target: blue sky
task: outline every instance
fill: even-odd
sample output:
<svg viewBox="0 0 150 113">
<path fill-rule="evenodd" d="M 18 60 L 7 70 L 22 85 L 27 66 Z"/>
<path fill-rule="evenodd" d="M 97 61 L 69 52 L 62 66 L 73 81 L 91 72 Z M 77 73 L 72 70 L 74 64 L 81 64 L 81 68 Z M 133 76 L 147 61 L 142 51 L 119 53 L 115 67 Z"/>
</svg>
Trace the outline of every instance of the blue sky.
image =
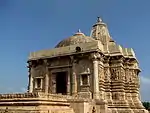
<svg viewBox="0 0 150 113">
<path fill-rule="evenodd" d="M 149 53 L 150 45 L 150 39 L 149 35 L 150 31 L 150 12 L 150 1 L 148 0 L 84 0 L 34 0 L 0 0 L 0 93 L 13 92 L 22 92 L 27 87 L 28 77 L 27 67 L 26 63 L 29 52 L 45 49 L 52 48 L 61 40 L 72 35 L 79 29 L 87 35 L 90 35 L 90 31 L 92 26 L 96 21 L 97 16 L 99 16 L 107 23 L 111 36 L 115 40 L 120 44 L 125 47 L 132 47 L 135 51 L 140 64 L 142 70 L 141 77 L 141 90 L 142 100 L 150 100 L 150 91 L 148 86 L 150 86 L 150 70 L 149 66 L 150 62 L 150 51 Z"/>
</svg>

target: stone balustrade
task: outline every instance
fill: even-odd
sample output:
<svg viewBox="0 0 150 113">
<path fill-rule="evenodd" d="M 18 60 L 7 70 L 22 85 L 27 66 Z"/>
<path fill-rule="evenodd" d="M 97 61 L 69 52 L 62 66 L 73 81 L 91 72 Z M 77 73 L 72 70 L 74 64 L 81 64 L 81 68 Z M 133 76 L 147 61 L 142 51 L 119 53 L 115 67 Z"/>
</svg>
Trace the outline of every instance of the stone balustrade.
<svg viewBox="0 0 150 113">
<path fill-rule="evenodd" d="M 32 93 L 22 93 L 8 94 L 0 94 L 0 100 L 5 99 L 14 99 L 19 98 L 17 99 L 30 98 L 28 99 L 33 98 L 42 98 L 40 99 L 44 98 L 47 98 L 49 100 L 53 100 L 66 101 L 66 100 L 65 96 L 63 96 L 59 94 L 48 94 L 40 92 L 34 92 Z"/>
<path fill-rule="evenodd" d="M 31 93 L 22 93 L 8 94 L 0 94 L 0 100 L 7 99 L 31 99 L 36 98 L 45 99 L 46 98 L 48 100 L 63 101 L 67 101 L 69 99 L 71 101 L 79 100 L 82 101 L 80 100 L 84 101 L 88 101 L 88 100 L 78 95 L 74 96 L 67 95 L 57 94 L 50 94 L 39 92 L 33 92 Z"/>
</svg>

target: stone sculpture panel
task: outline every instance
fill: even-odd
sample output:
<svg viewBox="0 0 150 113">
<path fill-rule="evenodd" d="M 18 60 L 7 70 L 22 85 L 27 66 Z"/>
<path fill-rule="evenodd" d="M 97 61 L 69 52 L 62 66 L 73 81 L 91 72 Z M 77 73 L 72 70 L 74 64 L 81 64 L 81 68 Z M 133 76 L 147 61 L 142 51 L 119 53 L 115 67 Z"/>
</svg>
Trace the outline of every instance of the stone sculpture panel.
<svg viewBox="0 0 150 113">
<path fill-rule="evenodd" d="M 111 75 L 111 79 L 114 80 L 125 80 L 125 70 L 122 68 L 112 68 L 110 69 Z"/>
<path fill-rule="evenodd" d="M 92 64 L 89 60 L 83 59 L 84 60 L 80 60 L 79 62 L 80 63 L 76 65 L 76 69 L 77 69 L 79 74 L 82 73 L 91 73 L 92 71 L 92 65 L 90 64 Z"/>
<path fill-rule="evenodd" d="M 38 66 L 34 68 L 31 68 L 31 75 L 34 77 L 40 77 L 45 76 L 46 72 L 46 70 L 45 66 L 41 65 Z"/>
<path fill-rule="evenodd" d="M 112 68 L 110 69 L 111 73 L 111 79 L 114 80 L 118 80 L 119 78 L 119 73 L 117 68 Z"/>
</svg>

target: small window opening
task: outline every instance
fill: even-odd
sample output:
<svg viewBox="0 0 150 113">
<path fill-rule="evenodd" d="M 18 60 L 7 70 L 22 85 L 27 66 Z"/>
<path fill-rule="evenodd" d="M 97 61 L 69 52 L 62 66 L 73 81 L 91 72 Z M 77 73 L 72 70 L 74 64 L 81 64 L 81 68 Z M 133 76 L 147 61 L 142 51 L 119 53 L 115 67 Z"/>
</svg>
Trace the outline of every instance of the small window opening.
<svg viewBox="0 0 150 113">
<path fill-rule="evenodd" d="M 88 77 L 85 73 L 85 75 L 82 75 L 82 85 L 87 85 L 88 83 Z"/>
<path fill-rule="evenodd" d="M 41 78 L 36 78 L 36 82 L 35 85 L 36 83 L 36 88 L 41 88 Z"/>
<path fill-rule="evenodd" d="M 80 52 L 81 50 L 81 49 L 78 45 L 76 48 L 76 52 Z"/>
</svg>

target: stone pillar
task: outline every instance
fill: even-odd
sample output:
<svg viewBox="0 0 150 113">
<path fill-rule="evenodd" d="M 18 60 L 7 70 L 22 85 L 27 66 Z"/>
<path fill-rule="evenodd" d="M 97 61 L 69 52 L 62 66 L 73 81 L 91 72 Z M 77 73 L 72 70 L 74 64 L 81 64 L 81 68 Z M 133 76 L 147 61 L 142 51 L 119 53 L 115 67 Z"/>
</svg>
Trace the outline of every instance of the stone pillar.
<svg viewBox="0 0 150 113">
<path fill-rule="evenodd" d="M 50 66 L 50 61 L 46 59 L 44 61 L 45 69 L 46 73 L 45 71 L 45 86 L 44 90 L 45 88 L 45 93 L 49 93 L 49 89 L 50 81 L 49 71 L 48 67 Z"/>
<path fill-rule="evenodd" d="M 49 77 L 48 73 L 46 73 L 45 78 L 45 93 L 48 93 L 49 91 Z"/>
<path fill-rule="evenodd" d="M 33 63 L 31 61 L 29 62 L 28 63 L 28 76 L 29 74 L 28 78 L 29 76 L 28 80 L 29 78 L 28 87 L 28 92 L 31 92 L 29 93 L 33 92 L 33 82 L 32 71 L 32 67 Z"/>
<path fill-rule="evenodd" d="M 71 83 L 72 87 L 71 85 L 72 89 L 72 95 L 76 95 L 77 93 L 77 79 L 75 69 L 75 64 L 76 66 L 75 62 L 75 58 L 74 60 L 73 56 L 71 56 L 72 68 L 72 72 L 71 70 L 72 76 L 71 80 L 72 78 L 71 82 L 72 80 L 72 85 Z"/>
<path fill-rule="evenodd" d="M 68 75 L 66 79 L 67 79 L 67 95 L 70 95 L 70 70 L 67 75 Z"/>
<path fill-rule="evenodd" d="M 93 91 L 94 95 L 93 95 L 95 99 L 98 99 L 99 97 L 99 85 L 98 72 L 98 62 L 99 61 L 95 60 L 93 62 L 93 87 L 94 85 Z"/>
<path fill-rule="evenodd" d="M 33 78 L 31 74 L 28 76 L 30 77 L 29 80 L 29 91 L 30 93 L 33 92 Z"/>
<path fill-rule="evenodd" d="M 92 57 L 93 65 L 93 98 L 95 99 L 99 99 L 99 82 L 98 73 L 99 75 L 98 70 L 98 59 L 96 58 L 99 58 L 99 53 L 93 53 L 91 57 Z"/>
<path fill-rule="evenodd" d="M 43 82 L 43 78 L 41 78 L 41 92 L 43 89 L 43 84 L 44 86 Z"/>
</svg>

